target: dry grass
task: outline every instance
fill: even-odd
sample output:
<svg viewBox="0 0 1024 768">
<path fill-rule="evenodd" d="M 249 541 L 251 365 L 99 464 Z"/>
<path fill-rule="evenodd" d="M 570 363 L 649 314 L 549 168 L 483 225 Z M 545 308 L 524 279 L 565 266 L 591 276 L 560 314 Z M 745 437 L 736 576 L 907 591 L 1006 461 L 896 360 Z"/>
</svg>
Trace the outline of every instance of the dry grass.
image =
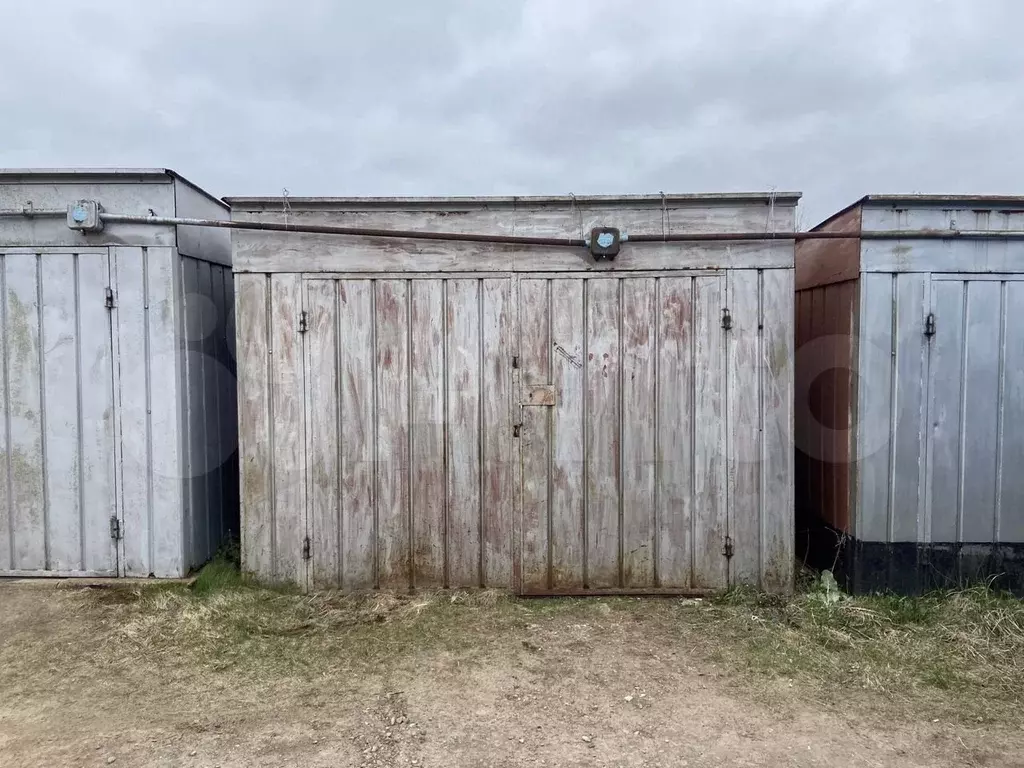
<svg viewBox="0 0 1024 768">
<path fill-rule="evenodd" d="M 786 601 L 748 594 L 730 594 L 712 609 L 711 619 L 725 639 L 717 655 L 767 676 L 781 676 L 813 682 L 826 699 L 843 699 L 862 691 L 935 712 L 935 717 L 959 717 L 977 721 L 1020 721 L 1024 689 L 1024 601 L 981 587 L 914 598 L 893 596 L 851 597 L 825 592 L 820 586 Z"/>
<path fill-rule="evenodd" d="M 603 638 L 628 637 L 640 622 L 649 646 L 715 664 L 742 687 L 766 690 L 780 679 L 798 682 L 824 703 L 842 705 L 859 694 L 925 716 L 989 722 L 1020 722 L 1024 682 L 1024 602 L 982 588 L 918 598 L 881 597 L 849 598 L 819 585 L 788 600 L 740 591 L 707 601 L 637 598 L 518 600 L 497 592 L 346 595 L 329 592 L 305 595 L 242 583 L 233 568 L 222 562 L 211 565 L 193 585 L 81 591 L 76 598 L 94 609 L 100 602 L 104 657 L 114 666 L 143 657 L 167 668 L 187 664 L 248 680 L 307 679 L 371 669 L 378 672 L 414 662 L 426 654 L 457 656 L 463 666 L 498 653 L 531 652 L 550 627 L 562 643 L 586 644 L 574 634 L 598 633 Z"/>
</svg>

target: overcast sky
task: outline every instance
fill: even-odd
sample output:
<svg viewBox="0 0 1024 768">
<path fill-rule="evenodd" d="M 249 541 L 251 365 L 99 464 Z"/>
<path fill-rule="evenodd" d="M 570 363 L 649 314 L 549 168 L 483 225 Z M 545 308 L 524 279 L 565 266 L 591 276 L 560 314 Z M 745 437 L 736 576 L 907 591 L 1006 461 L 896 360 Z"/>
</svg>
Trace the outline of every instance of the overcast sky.
<svg viewBox="0 0 1024 768">
<path fill-rule="evenodd" d="M 441 1 L 275 2 L 66 2 L 34 0 L 7 11 L 0 75 L 0 166 L 153 166 L 173 168 L 217 195 L 276 194 L 306 195 L 531 194 L 803 190 L 801 222 L 806 227 L 868 192 L 1024 193 L 1024 4 L 1015 0 L 920 1 L 735 0 L 456 2 Z"/>
</svg>

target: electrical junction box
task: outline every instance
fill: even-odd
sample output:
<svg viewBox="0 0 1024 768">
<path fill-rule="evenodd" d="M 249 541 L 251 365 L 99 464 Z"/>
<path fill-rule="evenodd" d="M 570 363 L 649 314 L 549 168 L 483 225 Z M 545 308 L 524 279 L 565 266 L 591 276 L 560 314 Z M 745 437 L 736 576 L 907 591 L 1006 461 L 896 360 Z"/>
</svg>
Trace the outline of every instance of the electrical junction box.
<svg viewBox="0 0 1024 768">
<path fill-rule="evenodd" d="M 103 222 L 100 215 L 102 209 L 98 201 L 86 200 L 80 200 L 68 205 L 67 214 L 67 224 L 70 229 L 85 232 L 98 232 L 103 230 Z"/>
<path fill-rule="evenodd" d="M 591 230 L 590 236 L 587 240 L 589 250 L 596 260 L 614 260 L 620 250 L 620 245 L 623 238 L 619 229 L 612 227 L 596 227 Z"/>
</svg>

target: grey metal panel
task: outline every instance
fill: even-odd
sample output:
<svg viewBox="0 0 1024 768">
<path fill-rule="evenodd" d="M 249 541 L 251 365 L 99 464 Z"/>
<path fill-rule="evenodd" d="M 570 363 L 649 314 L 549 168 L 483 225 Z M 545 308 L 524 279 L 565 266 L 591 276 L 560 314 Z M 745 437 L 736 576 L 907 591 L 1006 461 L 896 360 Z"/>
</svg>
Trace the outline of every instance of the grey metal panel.
<svg viewBox="0 0 1024 768">
<path fill-rule="evenodd" d="M 183 363 L 180 354 L 180 325 L 183 312 L 179 282 L 179 257 L 173 248 L 149 248 L 144 250 L 145 282 L 145 350 L 148 355 L 149 462 L 151 500 L 148 508 L 152 516 L 153 558 L 150 568 L 155 575 L 185 575 L 190 564 L 183 531 L 184 505 L 182 482 L 184 459 L 181 414 L 185 408 L 181 382 Z"/>
<path fill-rule="evenodd" d="M 180 489 L 182 466 L 178 445 L 182 410 L 179 390 L 177 312 L 175 289 L 177 256 L 173 248 L 120 247 L 113 250 L 111 281 L 116 296 L 112 317 L 116 365 L 115 400 L 117 404 L 119 511 L 123 527 L 120 570 L 122 575 L 172 577 L 184 575 L 189 567 L 182 527 L 183 508 Z"/>
<path fill-rule="evenodd" d="M 1024 198 L 989 201 L 969 199 L 951 199 L 931 204 L 927 201 L 897 201 L 887 206 L 879 206 L 870 202 L 863 207 L 862 230 L 867 231 L 934 229 L 938 231 L 954 229 L 975 230 L 1021 230 L 1024 226 Z"/>
<path fill-rule="evenodd" d="M 962 493 L 962 428 L 964 403 L 963 394 L 965 322 L 965 291 L 963 282 L 937 281 L 931 285 L 931 309 L 941 326 L 932 343 L 929 376 L 929 438 L 928 453 L 929 505 L 925 541 L 954 542 L 959 540 Z"/>
<path fill-rule="evenodd" d="M 987 281 L 980 282 L 966 281 L 967 308 L 964 368 L 964 380 L 962 496 L 960 540 L 967 542 L 994 542 L 999 453 L 998 446 L 1000 422 L 1000 359 L 1003 355 L 1003 284 Z"/>
<path fill-rule="evenodd" d="M 1024 324 L 1019 320 L 1024 317 L 1024 280 L 1006 282 L 1002 323 L 1004 337 L 1002 345 L 1004 357 L 1002 362 L 1001 417 L 998 510 L 996 540 L 1004 542 L 1024 542 L 1024 448 Z"/>
<path fill-rule="evenodd" d="M 924 330 L 929 301 L 929 282 L 925 274 L 899 274 L 896 278 L 894 299 L 891 314 L 894 324 L 895 338 L 893 370 L 892 437 L 890 443 L 890 500 L 888 541 L 918 541 L 924 532 L 924 477 L 926 400 L 925 387 L 928 345 Z"/>
<path fill-rule="evenodd" d="M 81 181 L 74 177 L 47 181 L 43 178 L 12 181 L 0 178 L 0 209 L 22 209 L 28 205 L 38 209 L 63 210 L 70 203 L 80 199 L 97 200 L 108 212 L 146 215 L 150 211 L 159 216 L 174 216 L 174 188 L 169 177 L 165 175 L 142 181 L 108 181 L 87 177 Z M 109 245 L 124 245 L 175 246 L 175 233 L 173 227 L 144 224 L 111 224 L 98 233 L 81 233 L 70 230 L 62 217 L 5 217 L 0 224 L 0 246 L 42 247 L 65 246 L 72 248 Z"/>
<path fill-rule="evenodd" d="M 116 575 L 116 552 L 110 532 L 110 519 L 114 514 L 114 437 L 111 396 L 112 367 L 110 326 L 105 304 L 108 269 L 106 251 L 23 253 L 2 255 L 3 384 L 2 453 L 0 461 L 0 575 Z"/>
<path fill-rule="evenodd" d="M 895 276 L 887 274 L 870 274 L 861 277 L 860 331 L 857 444 L 857 490 L 858 508 L 855 513 L 853 532 L 859 539 L 870 541 L 886 541 L 889 532 L 890 508 L 891 437 L 894 372 L 893 308 L 896 283 Z"/>
<path fill-rule="evenodd" d="M 949 272 L 972 273 L 1004 273 L 1024 271 L 1024 241 L 999 239 L 969 241 L 936 239 L 907 241 L 891 240 L 863 240 L 861 269 L 866 272 Z"/>
<path fill-rule="evenodd" d="M 858 499 L 856 536 L 865 541 L 983 543 L 1022 540 L 1018 503 L 1023 489 L 1017 469 L 1024 451 L 1020 423 L 1021 362 L 1024 345 L 1012 319 L 1024 293 L 1021 280 L 971 279 L 971 275 L 862 275 L 859 460 L 857 467 Z M 925 317 L 931 312 L 935 320 L 935 336 L 925 336 Z"/>
<path fill-rule="evenodd" d="M 210 227 L 177 226 L 177 247 L 181 254 L 228 266 L 231 266 L 231 236 L 229 230 Z M 176 178 L 174 185 L 174 195 L 175 215 L 179 217 L 224 220 L 230 220 L 230 212 L 225 204 L 210 197 L 207 193 L 185 181 Z"/>
</svg>

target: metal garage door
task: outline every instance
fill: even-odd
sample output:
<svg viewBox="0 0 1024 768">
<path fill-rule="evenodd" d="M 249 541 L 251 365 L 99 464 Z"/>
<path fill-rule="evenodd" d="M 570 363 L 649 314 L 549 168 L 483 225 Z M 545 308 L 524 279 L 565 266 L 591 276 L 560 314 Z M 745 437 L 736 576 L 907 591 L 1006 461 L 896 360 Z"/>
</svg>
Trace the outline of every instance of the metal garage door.
<svg viewBox="0 0 1024 768">
<path fill-rule="evenodd" d="M 995 542 L 1018 542 L 1024 540 L 1024 521 L 1019 502 L 1024 496 L 1024 474 L 1020 470 L 1024 457 L 1024 331 L 1017 321 L 1024 309 L 1024 275 L 933 274 L 930 283 L 930 314 L 925 330 L 931 340 L 928 357 L 926 474 L 922 540 L 943 543 L 988 544 Z M 902 391 L 913 392 L 918 380 L 901 383 Z"/>
<path fill-rule="evenodd" d="M 2 252 L 2 377 L 0 393 L 3 415 L 0 437 L 0 575 L 117 575 L 113 377 L 111 327 L 106 295 L 111 282 L 108 250 L 103 249 L 69 251 L 49 249 Z"/>
<path fill-rule="evenodd" d="M 310 476 L 306 550 L 312 583 L 342 585 L 345 589 L 501 585 L 512 584 L 514 476 L 511 395 L 513 307 L 511 278 L 454 277 L 450 278 L 313 280 L 305 282 L 308 466 Z"/>
<path fill-rule="evenodd" d="M 609 276 L 524 277 L 520 284 L 521 347 L 523 508 L 522 589 L 528 593 L 720 588 L 727 586 L 731 540 L 727 538 L 724 473 L 725 330 L 723 326 L 724 278 L 717 276 Z"/>
<path fill-rule="evenodd" d="M 731 315 L 725 308 L 726 278 L 716 275 L 630 276 L 598 275 L 305 280 L 303 312 L 309 489 L 303 566 L 314 584 L 340 584 L 347 588 L 518 585 L 523 593 L 616 592 L 725 588 L 735 547 L 727 517 L 726 432 L 727 345 Z M 757 534 L 736 560 L 757 563 Z M 758 369 L 748 364 L 755 391 L 742 395 L 756 410 Z M 756 299 L 743 325 L 756 336 Z M 735 520 L 732 527 L 745 531 L 748 521 Z M 756 470 L 757 457 L 743 457 Z"/>
</svg>

